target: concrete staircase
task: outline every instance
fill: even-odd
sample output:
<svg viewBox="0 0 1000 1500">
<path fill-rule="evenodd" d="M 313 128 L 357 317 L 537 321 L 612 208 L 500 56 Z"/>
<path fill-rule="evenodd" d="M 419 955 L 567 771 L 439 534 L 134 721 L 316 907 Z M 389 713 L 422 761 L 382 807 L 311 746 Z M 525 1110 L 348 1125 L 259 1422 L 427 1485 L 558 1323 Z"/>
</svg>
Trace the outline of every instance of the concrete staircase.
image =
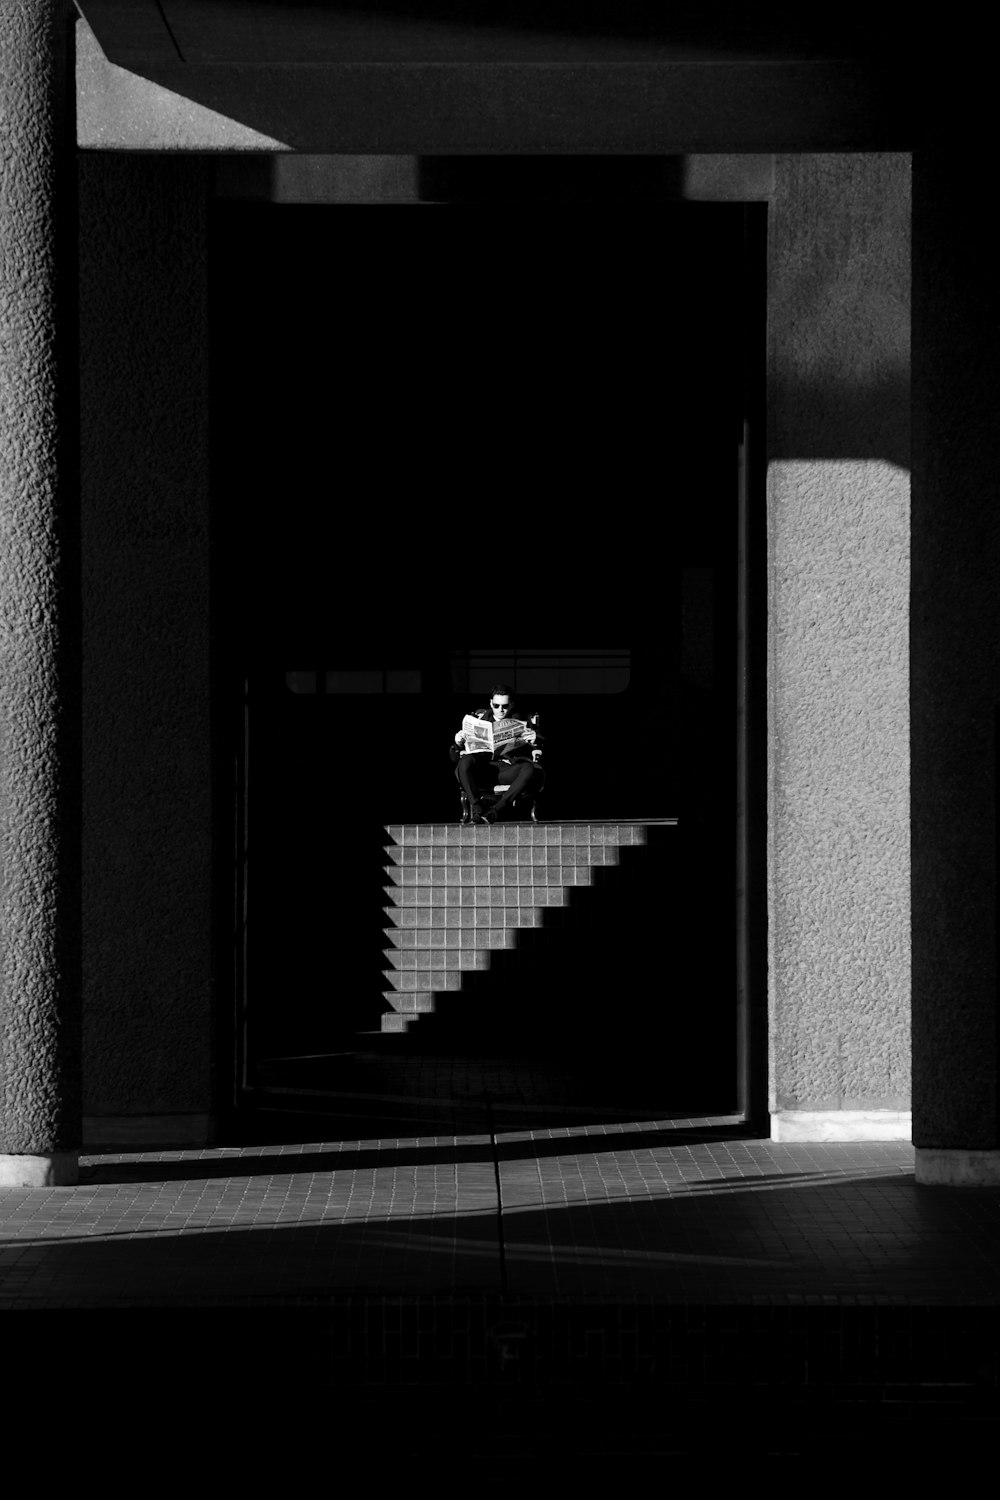
<svg viewBox="0 0 1000 1500">
<path fill-rule="evenodd" d="M 469 974 L 490 968 L 493 953 L 518 947 L 520 931 L 542 927 L 547 909 L 567 906 L 573 889 L 592 885 L 595 869 L 618 865 L 620 848 L 646 844 L 650 823 L 638 821 L 515 823 L 489 825 L 409 824 L 387 826 L 387 938 L 384 998 L 391 1008 L 382 1016 L 382 1032 L 411 1031 L 421 1018 L 436 1011 L 437 997 L 461 991 Z"/>
</svg>

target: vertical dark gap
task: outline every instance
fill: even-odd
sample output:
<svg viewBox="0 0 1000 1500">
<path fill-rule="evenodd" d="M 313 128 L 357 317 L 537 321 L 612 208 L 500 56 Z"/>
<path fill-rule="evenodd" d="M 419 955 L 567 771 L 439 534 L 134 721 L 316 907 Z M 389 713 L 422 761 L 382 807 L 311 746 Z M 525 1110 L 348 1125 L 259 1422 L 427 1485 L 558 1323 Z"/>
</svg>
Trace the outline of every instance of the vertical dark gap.
<svg viewBox="0 0 1000 1500">
<path fill-rule="evenodd" d="M 250 757 L 250 719 L 251 711 L 249 674 L 243 679 L 243 699 L 238 732 L 241 751 L 238 802 L 236 905 L 237 928 L 236 937 L 236 992 L 234 998 L 234 1014 L 237 1031 L 237 1091 L 247 1086 L 247 1009 L 249 966 L 251 893 L 250 888 L 250 820 L 249 816 L 251 776 Z"/>
<path fill-rule="evenodd" d="M 243 955 L 242 791 L 246 773 L 241 647 L 233 631 L 236 578 L 233 519 L 223 504 L 226 475 L 222 433 L 215 415 L 224 409 L 224 372 L 220 355 L 221 290 L 227 251 L 216 205 L 207 202 L 209 389 L 209 628 L 212 900 L 213 1106 L 219 1131 L 227 1132 L 244 1081 L 241 1036 L 245 974 Z"/>
<path fill-rule="evenodd" d="M 747 665 L 748 642 L 747 637 L 747 477 L 746 473 L 747 423 L 744 419 L 739 455 L 737 599 L 737 759 L 735 864 L 736 868 L 736 904 L 737 1066 L 738 1070 L 737 1109 L 746 1118 L 750 1091 L 749 1054 L 749 916 L 748 912 L 747 703 L 748 680 Z"/>
<path fill-rule="evenodd" d="M 742 380 L 745 482 L 744 542 L 745 718 L 743 745 L 745 804 L 745 961 L 743 1013 L 740 1018 L 740 1086 L 739 1109 L 755 1133 L 769 1135 L 767 1089 L 767 925 L 766 887 L 767 783 L 766 686 L 767 610 L 766 485 L 767 203 L 744 205 Z"/>
</svg>

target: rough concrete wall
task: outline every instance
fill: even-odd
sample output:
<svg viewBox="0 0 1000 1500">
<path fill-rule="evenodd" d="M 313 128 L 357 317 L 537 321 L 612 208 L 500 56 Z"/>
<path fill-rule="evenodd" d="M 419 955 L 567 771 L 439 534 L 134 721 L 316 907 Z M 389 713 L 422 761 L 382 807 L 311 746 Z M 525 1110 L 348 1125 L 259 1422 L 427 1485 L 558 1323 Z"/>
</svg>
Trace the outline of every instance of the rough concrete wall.
<svg viewBox="0 0 1000 1500">
<path fill-rule="evenodd" d="M 89 1115 L 209 1110 L 211 1051 L 210 872 L 208 394 L 206 219 L 210 163 L 197 159 L 87 155 L 80 157 L 81 455 L 83 497 L 84 867 L 84 1112 Z"/>
<path fill-rule="evenodd" d="M 75 559 L 76 502 L 70 394 L 73 386 L 72 298 L 63 297 L 64 217 L 72 223 L 71 124 L 65 104 L 65 7 L 47 0 L 0 5 L 0 778 L 0 1152 L 20 1155 L 72 1151 L 79 1146 L 79 867 L 75 833 L 78 763 L 78 670 Z"/>
<path fill-rule="evenodd" d="M 909 364 L 909 159 L 896 154 L 778 157 L 769 269 L 769 865 L 770 1089 L 772 1110 L 900 1109 L 910 1102 L 908 587 L 909 583 L 908 370 Z"/>
<path fill-rule="evenodd" d="M 997 994 L 997 822 L 1000 649 L 1000 429 L 997 407 L 1000 384 L 1000 306 L 995 245 L 982 220 L 985 155 L 971 148 L 983 130 L 963 138 L 961 148 L 919 153 L 914 162 L 914 448 L 912 666 L 913 696 L 913 780 L 914 1144 L 925 1148 L 995 1150 L 1000 1144 L 1000 1069 Z"/>
</svg>

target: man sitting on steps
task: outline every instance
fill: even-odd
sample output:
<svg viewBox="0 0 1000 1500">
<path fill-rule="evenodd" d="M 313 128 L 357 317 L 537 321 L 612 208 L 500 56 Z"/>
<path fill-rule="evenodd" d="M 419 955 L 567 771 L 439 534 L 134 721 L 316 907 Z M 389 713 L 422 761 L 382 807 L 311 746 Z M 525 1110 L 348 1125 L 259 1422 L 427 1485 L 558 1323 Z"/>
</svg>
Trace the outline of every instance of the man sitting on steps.
<svg viewBox="0 0 1000 1500">
<path fill-rule="evenodd" d="M 532 802 L 545 776 L 540 761 L 543 741 L 538 729 L 538 714 L 525 719 L 527 727 L 520 739 L 503 747 L 502 753 L 494 760 L 488 751 L 471 751 L 466 749 L 467 734 L 459 729 L 450 752 L 453 762 L 457 762 L 459 779 L 468 800 L 468 822 L 491 823 L 504 814 L 516 797 L 524 795 Z M 500 724 L 513 716 L 514 700 L 510 687 L 500 682 L 491 690 L 489 706 L 473 711 L 475 717 Z M 484 812 L 480 802 L 480 787 L 502 785 L 507 788 L 490 811 Z"/>
</svg>

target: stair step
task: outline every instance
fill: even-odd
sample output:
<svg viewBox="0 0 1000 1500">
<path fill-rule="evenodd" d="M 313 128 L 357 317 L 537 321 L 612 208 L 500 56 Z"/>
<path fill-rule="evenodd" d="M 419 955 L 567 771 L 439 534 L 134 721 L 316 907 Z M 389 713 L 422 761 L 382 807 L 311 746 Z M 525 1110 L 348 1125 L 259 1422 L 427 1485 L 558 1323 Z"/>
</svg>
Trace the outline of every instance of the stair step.
<svg viewBox="0 0 1000 1500">
<path fill-rule="evenodd" d="M 510 926 L 470 928 L 446 928 L 439 925 L 425 928 L 383 928 L 384 934 L 393 948 L 400 951 L 425 950 L 489 951 L 514 948 L 516 927 Z"/>
<path fill-rule="evenodd" d="M 389 846 L 386 850 L 388 868 L 428 868 L 466 866 L 477 868 L 524 866 L 533 868 L 601 864 L 618 864 L 620 846 L 606 842 L 575 845 L 525 845 L 503 844 L 454 846 L 423 844 Z"/>
<path fill-rule="evenodd" d="M 638 823 L 595 822 L 579 824 L 535 824 L 527 823 L 484 825 L 433 824 L 415 825 L 387 825 L 385 829 L 390 845 L 432 845 L 485 847 L 504 844 L 573 846 L 595 844 L 631 845 L 647 843 L 647 825 Z"/>
<path fill-rule="evenodd" d="M 536 864 L 490 867 L 466 865 L 448 866 L 390 867 L 386 872 L 390 880 L 392 889 L 405 889 L 431 887 L 529 886 L 590 885 L 592 878 L 590 865 L 561 866 Z"/>
<path fill-rule="evenodd" d="M 431 906 L 425 903 L 420 905 L 395 905 L 382 908 L 385 914 L 400 930 L 423 930 L 442 927 L 453 930 L 502 930 L 506 928 L 536 927 L 541 925 L 543 908 L 539 905 L 518 904 L 506 906 L 495 903 L 476 905 Z"/>
<path fill-rule="evenodd" d="M 404 1033 L 412 1029 L 418 1019 L 417 1015 L 403 1015 L 398 1013 L 391 1012 L 383 1014 L 381 1021 L 381 1033 Z"/>
<path fill-rule="evenodd" d="M 454 949 L 436 948 L 421 948 L 410 950 L 388 949 L 385 954 L 395 972 L 461 971 L 486 970 L 489 966 L 490 954 L 487 948 Z"/>
<path fill-rule="evenodd" d="M 412 993 L 420 991 L 444 993 L 461 989 L 463 981 L 463 971 L 456 969 L 410 970 L 387 969 L 382 972 L 394 992 Z"/>
<path fill-rule="evenodd" d="M 467 973 L 488 970 L 492 951 L 515 947 L 517 930 L 541 928 L 547 907 L 567 907 L 572 888 L 593 885 L 592 869 L 619 865 L 619 848 L 647 845 L 653 825 L 671 825 L 676 820 L 652 820 L 648 823 L 611 821 L 554 825 L 513 824 L 482 826 L 446 824 L 389 824 L 385 849 L 386 940 L 384 976 L 390 987 L 382 993 L 389 1008 L 381 1019 L 381 1035 L 411 1033 L 420 1016 L 434 1016 L 439 995 L 460 993 Z M 388 1043 L 404 1050 L 417 1042 Z M 609 895 L 618 879 L 608 878 Z M 428 1024 L 431 1035 L 441 1018 Z"/>
<path fill-rule="evenodd" d="M 391 1005 L 393 1013 L 415 1015 L 432 1013 L 435 1009 L 435 995 L 426 987 L 419 990 L 391 990 L 383 992 L 384 999 Z"/>
<path fill-rule="evenodd" d="M 398 908 L 419 907 L 441 908 L 491 906 L 501 907 L 536 906 L 564 906 L 567 898 L 567 884 L 557 884 L 546 886 L 535 884 L 481 885 L 465 886 L 453 885 L 410 887 L 384 887 L 385 893 Z"/>
</svg>

